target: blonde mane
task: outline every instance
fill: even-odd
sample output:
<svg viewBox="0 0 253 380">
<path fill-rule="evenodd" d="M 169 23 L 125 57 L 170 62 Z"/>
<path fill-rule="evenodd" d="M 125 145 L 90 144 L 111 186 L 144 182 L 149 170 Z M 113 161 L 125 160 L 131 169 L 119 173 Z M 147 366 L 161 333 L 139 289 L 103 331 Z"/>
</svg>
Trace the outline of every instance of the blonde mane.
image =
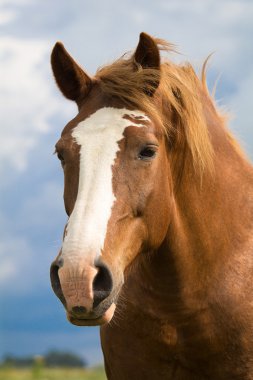
<svg viewBox="0 0 253 380">
<path fill-rule="evenodd" d="M 187 144 L 191 153 L 194 167 L 202 172 L 206 169 L 212 171 L 213 161 L 213 148 L 210 139 L 207 126 L 202 102 L 204 93 L 212 103 L 211 97 L 208 92 L 205 77 L 205 71 L 206 61 L 203 66 L 202 77 L 201 82 L 190 64 L 179 65 L 175 64 L 168 60 L 163 60 L 160 71 L 156 69 L 144 69 L 137 64 L 132 56 L 125 55 L 112 64 L 99 69 L 96 74 L 96 78 L 100 81 L 102 90 L 107 95 L 121 99 L 125 103 L 133 107 L 144 110 L 148 115 L 153 115 L 161 124 L 164 128 L 169 138 L 173 131 L 179 126 L 179 133 L 183 132 L 185 136 Z M 162 40 L 154 39 L 159 49 L 168 52 L 175 51 L 174 46 Z M 159 87 L 154 97 L 149 96 L 145 96 L 144 92 L 154 92 L 154 83 L 159 83 Z M 173 125 L 171 118 L 167 116 L 169 111 L 173 111 L 176 116 L 178 126 Z M 157 105 L 160 100 L 162 106 L 158 107 Z"/>
</svg>

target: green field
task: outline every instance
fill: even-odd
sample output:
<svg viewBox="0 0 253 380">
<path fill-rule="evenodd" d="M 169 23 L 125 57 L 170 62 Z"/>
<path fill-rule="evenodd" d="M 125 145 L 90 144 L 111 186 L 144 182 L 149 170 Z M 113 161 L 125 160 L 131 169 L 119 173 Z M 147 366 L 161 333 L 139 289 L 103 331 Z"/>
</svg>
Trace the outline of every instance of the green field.
<svg viewBox="0 0 253 380">
<path fill-rule="evenodd" d="M 64 369 L 34 368 L 25 369 L 7 368 L 0 368 L 0 380 L 106 380 L 104 370 L 101 366 L 100 368 L 88 369 Z"/>
</svg>

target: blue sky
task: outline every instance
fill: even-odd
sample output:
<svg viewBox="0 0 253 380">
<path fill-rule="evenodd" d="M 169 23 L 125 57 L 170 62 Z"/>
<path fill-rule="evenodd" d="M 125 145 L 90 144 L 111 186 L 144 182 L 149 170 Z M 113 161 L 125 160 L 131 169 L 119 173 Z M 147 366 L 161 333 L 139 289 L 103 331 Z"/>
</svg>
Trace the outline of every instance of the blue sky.
<svg viewBox="0 0 253 380">
<path fill-rule="evenodd" d="M 22 354 L 40 354 L 50 348 L 69 349 L 84 355 L 92 365 L 103 360 L 99 345 L 99 334 L 97 328 L 78 328 L 70 325 L 66 320 L 63 308 L 51 291 L 49 279 L 49 267 L 60 246 L 63 227 L 66 220 L 62 201 L 63 183 L 61 168 L 53 153 L 55 144 L 63 127 L 76 113 L 76 106 L 62 97 L 55 86 L 50 69 L 50 53 L 55 41 L 62 40 L 70 53 L 93 75 L 97 67 L 109 62 L 136 46 L 141 30 L 177 44 L 182 55 L 171 58 L 177 61 L 190 60 L 198 70 L 208 54 L 215 51 L 209 66 L 208 81 L 212 89 L 216 78 L 220 75 L 216 102 L 234 116 L 229 125 L 253 159 L 252 91 L 253 85 L 253 47 L 252 43 L 253 27 L 253 4 L 251 0 L 109 0 L 105 1 L 83 0 L 0 0 L 0 181 L 0 308 L 0 356 L 5 353 Z"/>
</svg>

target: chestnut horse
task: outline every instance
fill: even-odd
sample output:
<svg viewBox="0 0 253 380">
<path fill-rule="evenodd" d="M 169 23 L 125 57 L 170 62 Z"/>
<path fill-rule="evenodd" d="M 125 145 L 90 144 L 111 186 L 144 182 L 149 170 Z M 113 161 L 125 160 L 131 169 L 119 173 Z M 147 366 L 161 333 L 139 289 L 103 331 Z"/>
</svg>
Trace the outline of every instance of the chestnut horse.
<svg viewBox="0 0 253 380">
<path fill-rule="evenodd" d="M 112 64 L 102 68 L 91 78 L 72 58 L 61 43 L 56 44 L 52 53 L 52 69 L 57 83 L 64 96 L 78 104 L 78 114 L 66 125 L 55 148 L 63 168 L 65 181 L 64 198 L 66 212 L 69 217 L 65 230 L 62 247 L 51 268 L 52 288 L 65 307 L 69 321 L 78 326 L 101 325 L 101 338 L 107 376 L 111 380 L 153 380 L 157 379 L 190 380 L 253 379 L 253 169 L 226 128 L 225 117 L 218 112 L 208 91 L 205 80 L 205 66 L 200 81 L 189 64 L 180 66 L 161 57 L 160 51 L 170 51 L 174 48 L 164 41 L 153 38 L 142 32 L 134 55 L 124 56 Z"/>
</svg>

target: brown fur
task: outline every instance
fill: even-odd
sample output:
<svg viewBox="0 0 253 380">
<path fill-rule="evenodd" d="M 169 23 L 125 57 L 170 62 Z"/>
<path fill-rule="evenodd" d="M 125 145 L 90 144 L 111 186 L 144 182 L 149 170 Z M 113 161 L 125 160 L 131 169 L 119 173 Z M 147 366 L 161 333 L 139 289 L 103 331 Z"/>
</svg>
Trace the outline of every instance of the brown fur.
<svg viewBox="0 0 253 380">
<path fill-rule="evenodd" d="M 138 131 L 133 127 L 128 127 L 119 145 L 120 149 L 113 167 L 113 189 L 116 198 L 108 224 L 102 262 L 109 268 L 113 281 L 113 287 L 109 296 L 97 307 L 83 315 L 82 325 L 93 323 L 92 317 L 103 315 L 113 301 L 118 305 L 111 323 L 101 326 L 101 337 L 107 375 L 110 380 L 168 379 L 179 380 L 253 380 L 253 287 L 252 283 L 253 261 L 253 170 L 226 128 L 224 118 L 218 112 L 207 90 L 204 73 L 201 82 L 190 65 L 179 66 L 167 61 L 160 63 L 158 46 L 170 51 L 171 47 L 162 41 L 153 39 L 145 34 L 141 34 L 138 46 L 133 56 L 129 58 L 123 58 L 97 72 L 89 92 L 80 103 L 80 93 L 76 95 L 80 113 L 65 127 L 56 149 L 64 156 L 65 190 L 65 202 L 67 213 L 71 215 L 75 202 L 78 183 L 78 149 L 70 134 L 75 125 L 103 106 L 145 110 L 151 121 L 143 131 Z M 94 263 L 80 263 L 77 268 L 70 268 L 67 263 L 61 268 L 58 259 L 52 264 L 52 284 L 57 295 L 64 301 L 63 293 L 68 298 L 69 289 L 80 287 L 90 304 L 93 299 L 90 290 L 95 275 L 91 274 Z M 158 153 L 155 159 L 147 163 L 132 159 L 150 137 L 159 144 Z M 62 68 L 53 59 L 52 63 L 58 84 L 64 93 L 66 89 L 66 81 L 61 85 Z M 61 288 L 56 274 L 57 270 L 68 279 Z M 84 76 L 80 73 L 78 88 L 85 88 L 83 81 Z M 71 306 L 77 305 L 77 296 L 71 293 Z M 96 324 L 103 324 L 105 320 L 101 317 Z M 80 72 L 75 66 L 74 72 Z"/>
<path fill-rule="evenodd" d="M 149 114 L 155 115 L 165 129 L 169 136 L 173 133 L 172 129 L 176 130 L 179 134 L 183 132 L 186 136 L 187 142 L 192 154 L 194 165 L 201 170 L 212 168 L 212 156 L 213 152 L 208 133 L 200 95 L 196 89 L 200 88 L 201 84 L 194 71 L 191 65 L 178 66 L 169 61 L 165 61 L 161 66 L 159 74 L 156 69 L 144 69 L 138 66 L 135 71 L 132 58 L 127 59 L 124 57 L 112 64 L 101 69 L 97 72 L 96 77 L 101 80 L 101 87 L 104 92 L 109 95 L 120 99 L 125 103 L 135 108 L 140 108 Z M 152 89 L 152 83 L 160 79 L 159 92 L 156 94 L 173 109 L 178 116 L 178 126 L 172 125 L 171 121 L 167 113 L 161 113 L 161 110 L 157 108 L 153 98 L 143 97 L 143 93 L 147 86 L 147 82 L 149 81 Z M 163 44 L 163 50 L 172 51 L 171 46 Z M 154 77 L 153 81 L 149 79 Z M 183 127 L 183 130 L 177 126 Z M 161 42 L 158 39 L 157 43 Z"/>
</svg>

